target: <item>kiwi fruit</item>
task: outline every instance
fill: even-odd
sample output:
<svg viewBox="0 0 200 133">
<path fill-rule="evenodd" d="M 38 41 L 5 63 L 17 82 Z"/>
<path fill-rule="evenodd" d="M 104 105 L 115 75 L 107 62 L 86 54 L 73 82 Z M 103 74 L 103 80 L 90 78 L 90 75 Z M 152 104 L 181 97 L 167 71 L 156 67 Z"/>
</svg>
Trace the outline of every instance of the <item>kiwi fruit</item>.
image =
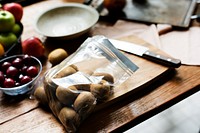
<svg viewBox="0 0 200 133">
<path fill-rule="evenodd" d="M 73 133 L 77 130 L 76 129 L 80 123 L 79 116 L 74 109 L 66 107 L 63 107 L 60 112 L 58 116 L 59 119 L 64 126 L 67 132 Z"/>
<path fill-rule="evenodd" d="M 54 50 L 49 53 L 48 58 L 49 61 L 52 65 L 56 65 L 63 61 L 64 59 L 68 57 L 68 53 L 63 49 L 62 48 L 58 48 Z"/>
<path fill-rule="evenodd" d="M 43 86 L 40 86 L 36 88 L 34 92 L 34 96 L 38 101 L 44 105 L 47 105 L 48 104 L 48 100 Z"/>
<path fill-rule="evenodd" d="M 62 103 L 69 106 L 73 104 L 75 100 L 79 93 L 78 92 L 76 87 L 74 86 L 70 86 L 66 88 L 61 86 L 58 86 L 56 90 L 56 95 L 58 100 Z"/>
<path fill-rule="evenodd" d="M 84 91 L 80 93 L 76 99 L 73 106 L 76 111 L 81 117 L 81 119 L 83 119 L 87 117 L 87 115 L 91 113 L 93 109 L 96 104 L 96 99 L 92 93 L 90 92 Z"/>
</svg>

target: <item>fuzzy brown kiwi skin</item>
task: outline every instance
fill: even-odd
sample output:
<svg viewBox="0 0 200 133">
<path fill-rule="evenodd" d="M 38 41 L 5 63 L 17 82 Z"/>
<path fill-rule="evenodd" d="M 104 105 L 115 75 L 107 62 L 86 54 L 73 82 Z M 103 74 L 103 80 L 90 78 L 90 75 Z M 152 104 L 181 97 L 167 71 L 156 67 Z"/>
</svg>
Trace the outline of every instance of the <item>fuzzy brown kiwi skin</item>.
<svg viewBox="0 0 200 133">
<path fill-rule="evenodd" d="M 68 76 L 77 72 L 77 70 L 73 67 L 69 66 L 67 67 L 66 67 L 63 69 L 58 73 L 53 77 L 55 78 L 60 78 Z"/>
<path fill-rule="evenodd" d="M 47 97 L 48 101 L 48 104 L 50 108 L 51 109 L 53 114 L 56 116 L 58 115 L 60 111 L 63 107 L 64 105 L 57 99 L 56 94 L 57 85 L 53 84 L 51 80 L 49 80 L 48 84 L 47 81 L 44 81 L 44 87 L 45 93 Z"/>
<path fill-rule="evenodd" d="M 34 96 L 40 103 L 44 105 L 48 105 L 48 100 L 43 86 L 40 86 L 36 88 L 34 92 Z"/>
<path fill-rule="evenodd" d="M 61 86 L 58 86 L 56 90 L 56 95 L 58 100 L 65 105 L 70 106 L 73 104 L 76 98 L 79 94 L 79 93 L 76 87 L 74 86 L 70 86 L 66 88 Z"/>
<path fill-rule="evenodd" d="M 64 59 L 68 57 L 68 53 L 63 49 L 62 48 L 58 48 L 54 50 L 49 53 L 48 58 L 49 62 L 54 66 L 58 64 L 64 60 Z"/>
<path fill-rule="evenodd" d="M 93 110 L 95 105 L 96 105 L 96 99 L 92 93 L 90 92 L 84 91 L 80 93 L 76 99 L 73 105 L 73 107 L 79 115 L 81 118 L 81 120 L 85 119 L 92 111 Z"/>
<path fill-rule="evenodd" d="M 58 100 L 54 100 L 54 101 L 49 102 L 49 106 L 55 116 L 58 116 L 60 111 L 65 105 L 63 104 Z"/>
<path fill-rule="evenodd" d="M 72 64 L 68 66 L 71 67 L 75 69 L 77 71 L 79 71 L 78 67 L 76 65 Z"/>
<path fill-rule="evenodd" d="M 105 100 L 110 96 L 111 92 L 111 86 L 106 84 L 91 84 L 90 89 L 91 93 L 99 100 L 97 101 L 101 101 Z"/>
<path fill-rule="evenodd" d="M 108 81 L 110 83 L 114 83 L 114 79 L 112 75 L 107 73 L 93 73 L 92 76 L 103 76 L 103 78 L 101 79 Z"/>
<path fill-rule="evenodd" d="M 58 116 L 59 119 L 64 126 L 67 132 L 76 132 L 77 128 L 80 124 L 80 119 L 78 113 L 76 113 L 76 111 L 72 108 L 67 107 L 63 107 L 60 111 L 59 115 Z"/>
<path fill-rule="evenodd" d="M 78 89 L 76 90 L 83 91 L 90 91 L 90 84 L 77 84 L 79 85 L 73 85 Z"/>
</svg>

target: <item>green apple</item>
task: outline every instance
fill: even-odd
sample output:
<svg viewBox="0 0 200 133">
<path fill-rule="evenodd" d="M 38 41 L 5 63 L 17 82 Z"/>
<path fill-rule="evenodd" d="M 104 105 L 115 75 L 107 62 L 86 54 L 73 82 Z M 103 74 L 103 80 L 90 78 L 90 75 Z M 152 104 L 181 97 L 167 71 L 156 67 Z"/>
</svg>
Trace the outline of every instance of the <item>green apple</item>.
<svg viewBox="0 0 200 133">
<path fill-rule="evenodd" d="M 4 10 L 0 10 L 0 32 L 10 32 L 12 29 L 15 23 L 15 19 L 12 13 L 9 12 Z"/>
<path fill-rule="evenodd" d="M 0 33 L 0 43 L 3 44 L 3 45 L 5 49 L 6 50 L 10 48 L 13 44 L 17 42 L 17 38 L 15 34 L 10 32 L 11 33 Z"/>
<path fill-rule="evenodd" d="M 21 29 L 20 25 L 16 23 L 16 25 L 15 23 L 12 29 L 12 33 L 13 33 L 18 36 L 21 31 Z"/>
</svg>

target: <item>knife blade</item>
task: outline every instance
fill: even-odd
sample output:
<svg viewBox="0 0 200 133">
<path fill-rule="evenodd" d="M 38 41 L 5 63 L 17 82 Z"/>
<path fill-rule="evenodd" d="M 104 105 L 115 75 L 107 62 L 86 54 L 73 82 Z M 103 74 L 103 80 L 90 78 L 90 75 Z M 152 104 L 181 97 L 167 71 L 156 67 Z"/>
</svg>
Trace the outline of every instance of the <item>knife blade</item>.
<svg viewBox="0 0 200 133">
<path fill-rule="evenodd" d="M 109 39 L 109 40 L 116 48 L 125 52 L 131 53 L 144 58 L 149 60 L 160 64 L 165 66 L 170 67 L 177 68 L 181 66 L 181 61 L 178 59 L 173 58 L 158 54 L 149 50 L 150 49 L 144 46 L 138 45 L 134 43 L 127 42 L 113 39 Z"/>
</svg>

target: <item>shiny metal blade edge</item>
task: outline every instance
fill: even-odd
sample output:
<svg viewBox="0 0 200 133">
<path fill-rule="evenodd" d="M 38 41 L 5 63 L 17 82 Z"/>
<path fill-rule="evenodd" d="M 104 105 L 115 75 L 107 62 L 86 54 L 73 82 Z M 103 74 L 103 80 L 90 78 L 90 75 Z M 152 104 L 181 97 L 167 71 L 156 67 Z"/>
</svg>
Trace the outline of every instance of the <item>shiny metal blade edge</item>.
<svg viewBox="0 0 200 133">
<path fill-rule="evenodd" d="M 149 49 L 147 47 L 141 46 L 133 43 L 117 40 L 113 39 L 109 39 L 109 40 L 117 49 L 128 52 L 141 56 Z"/>
</svg>

